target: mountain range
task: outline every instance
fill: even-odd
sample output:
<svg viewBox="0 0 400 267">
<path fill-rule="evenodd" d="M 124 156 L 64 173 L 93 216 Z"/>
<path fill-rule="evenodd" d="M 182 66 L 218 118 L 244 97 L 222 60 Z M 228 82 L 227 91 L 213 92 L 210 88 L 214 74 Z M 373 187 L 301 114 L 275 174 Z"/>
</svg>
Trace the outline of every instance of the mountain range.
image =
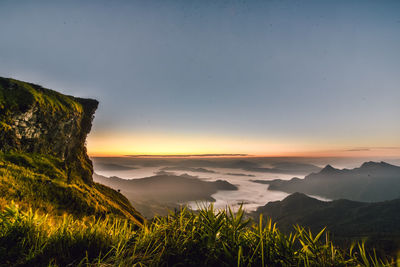
<svg viewBox="0 0 400 267">
<path fill-rule="evenodd" d="M 360 167 L 352 169 L 337 169 L 329 165 L 317 173 L 312 173 L 306 176 L 302 179 L 296 177 L 289 180 L 284 180 L 278 179 L 270 181 L 260 180 L 254 180 L 255 183 L 269 184 L 269 190 L 275 190 L 290 193 L 299 192 L 310 195 L 316 195 L 331 199 L 346 199 L 358 201 L 376 202 L 395 199 L 400 197 L 400 167 L 383 162 L 370 162 L 363 163 Z"/>
</svg>

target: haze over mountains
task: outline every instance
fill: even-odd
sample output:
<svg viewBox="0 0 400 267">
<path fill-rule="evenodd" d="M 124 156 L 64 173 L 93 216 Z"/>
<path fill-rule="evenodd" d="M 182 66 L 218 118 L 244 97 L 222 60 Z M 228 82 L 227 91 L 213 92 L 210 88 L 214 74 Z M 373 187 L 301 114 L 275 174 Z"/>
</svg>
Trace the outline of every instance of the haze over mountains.
<svg viewBox="0 0 400 267">
<path fill-rule="evenodd" d="M 151 157 L 106 157 L 102 158 L 97 157 L 93 158 L 94 166 L 97 174 L 107 177 L 114 176 L 125 179 L 138 179 L 161 174 L 162 170 L 170 175 L 179 176 L 186 174 L 192 176 L 196 176 L 202 181 L 213 182 L 219 180 L 225 180 L 238 187 L 238 190 L 232 191 L 227 191 L 219 190 L 212 195 L 217 208 L 223 208 L 227 205 L 231 205 L 234 208 L 238 207 L 240 203 L 244 203 L 246 209 L 253 210 L 269 201 L 282 199 L 288 195 L 282 192 L 267 192 L 268 186 L 255 186 L 251 179 L 259 178 L 268 179 L 281 178 L 288 179 L 296 175 L 303 175 L 315 170 L 319 170 L 321 168 L 303 159 L 283 158 L 268 158 L 246 157 L 229 155 L 228 157 L 215 155 L 206 157 L 164 157 L 156 158 L 155 156 Z M 164 202 L 170 208 L 170 201 L 167 204 L 165 200 L 158 200 L 157 203 Z M 179 203 L 184 203 L 187 198 L 182 198 Z M 191 202 L 192 207 L 196 209 L 196 204 Z M 183 194 L 179 193 L 173 196 L 175 197 Z M 193 200 L 208 200 L 207 198 Z M 167 192 L 169 187 L 165 187 Z M 137 194 L 135 200 L 138 200 Z"/>
<path fill-rule="evenodd" d="M 93 157 L 93 159 L 96 169 L 104 169 L 107 165 L 112 164 L 115 169 L 118 165 L 122 169 L 129 167 L 162 167 L 169 171 L 174 170 L 191 171 L 208 172 L 207 168 L 217 168 L 234 169 L 253 172 L 267 173 L 304 174 L 319 171 L 321 168 L 315 164 L 309 162 L 309 160 L 305 158 L 276 158 L 254 157 L 247 157 L 243 158 L 238 156 L 232 156 L 226 157 L 222 156 L 210 158 L 204 157 L 183 157 L 183 156 L 174 158 L 168 157 L 138 157 L 128 156 L 126 157 Z M 198 168 L 198 170 L 194 170 L 193 168 Z"/>
<path fill-rule="evenodd" d="M 116 189 L 120 189 L 142 213 L 149 217 L 155 214 L 165 214 L 167 208 L 173 209 L 180 204 L 189 203 L 191 207 L 196 208 L 195 201 L 215 201 L 216 207 L 221 209 L 230 204 L 234 208 L 243 203 L 247 211 L 251 212 L 271 201 L 282 200 L 291 193 L 300 192 L 326 200 L 344 198 L 362 201 L 378 201 L 397 198 L 400 191 L 399 186 L 399 167 L 387 163 L 367 162 L 357 168 L 340 170 L 328 165 L 324 168 L 318 167 L 323 163 L 321 159 L 291 158 L 243 158 L 231 157 L 197 158 L 179 157 L 175 158 L 165 157 L 158 158 L 126 157 L 119 158 L 93 158 L 96 172 L 102 176 L 98 181 Z M 224 180 L 238 190 L 225 190 L 215 184 L 219 180 Z M 297 172 L 297 177 L 302 177 L 306 174 L 305 179 L 291 177 Z M 347 165 L 354 166 L 357 162 Z M 141 179 L 149 182 L 139 182 Z"/>
<path fill-rule="evenodd" d="M 338 169 L 334 168 L 330 165 L 328 165 L 318 173 L 312 173 L 308 175 L 303 179 L 297 178 L 293 178 L 290 180 L 284 180 L 278 179 L 270 181 L 260 180 L 256 180 L 253 182 L 264 184 L 269 184 L 269 190 L 274 190 L 283 191 L 288 193 L 301 192 L 307 194 L 321 196 L 332 199 L 338 199 L 342 198 L 359 201 L 375 202 L 394 199 L 400 197 L 400 167 L 383 162 L 374 162 L 370 161 L 362 164 L 359 168 L 349 169 Z"/>
<path fill-rule="evenodd" d="M 315 234 L 326 226 L 336 243 L 345 247 L 355 240 L 365 240 L 376 248 L 379 253 L 384 252 L 394 256 L 400 246 L 400 176 L 400 167 L 381 161 L 377 162 L 356 160 L 347 162 L 333 159 L 255 158 L 183 158 L 115 158 L 110 161 L 105 158 L 94 158 L 95 169 L 106 174 L 117 173 L 125 178 L 137 175 L 136 179 L 156 174 L 145 183 L 129 181 L 132 192 L 125 192 L 128 187 L 117 182 L 125 180 L 114 177 L 98 179 L 96 175 L 94 179 L 121 191 L 141 213 L 150 218 L 155 214 L 166 214 L 166 210 L 176 208 L 178 204 L 191 203 L 184 200 L 214 199 L 216 207 L 224 208 L 227 204 L 235 208 L 243 203 L 249 215 L 257 220 L 260 214 L 270 218 L 277 223 L 279 228 L 288 233 L 293 230 L 293 225 L 299 224 L 310 228 Z M 164 183 L 178 184 L 189 177 L 190 185 L 168 186 Z M 221 188 L 215 181 L 222 179 L 226 181 L 227 188 Z M 354 167 L 341 169 L 333 167 L 329 162 L 345 166 Z M 153 195 L 152 200 L 148 196 L 155 187 L 159 195 Z M 101 171 L 97 166 L 109 168 L 109 171 Z M 226 190 L 232 185 L 237 190 Z M 192 192 L 187 195 L 182 190 Z M 197 206 L 190 205 L 194 210 Z M 121 165 L 118 171 L 116 165 Z M 107 162 L 113 165 L 106 166 Z"/>
</svg>

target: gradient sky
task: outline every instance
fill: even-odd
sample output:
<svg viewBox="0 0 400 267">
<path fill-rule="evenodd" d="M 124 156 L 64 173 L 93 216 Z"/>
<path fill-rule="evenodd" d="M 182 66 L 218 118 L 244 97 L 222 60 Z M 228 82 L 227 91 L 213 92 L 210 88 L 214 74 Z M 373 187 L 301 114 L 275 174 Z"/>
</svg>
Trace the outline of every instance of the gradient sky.
<svg viewBox="0 0 400 267">
<path fill-rule="evenodd" d="M 0 76 L 10 77 L 36 83 L 75 96 L 97 98 L 100 102 L 93 128 L 88 140 L 89 153 L 93 155 L 110 154 L 241 153 L 275 155 L 287 155 L 295 153 L 336 153 L 347 155 L 362 153 L 378 153 L 400 156 L 400 1 L 129 1 L 15 1 L 0 0 Z"/>
</svg>

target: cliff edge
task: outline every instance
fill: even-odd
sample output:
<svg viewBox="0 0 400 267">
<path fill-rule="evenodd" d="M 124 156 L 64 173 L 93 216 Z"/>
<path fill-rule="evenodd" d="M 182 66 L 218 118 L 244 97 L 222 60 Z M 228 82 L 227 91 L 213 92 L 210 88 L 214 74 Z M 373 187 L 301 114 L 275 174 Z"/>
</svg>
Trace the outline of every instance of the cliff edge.
<svg viewBox="0 0 400 267">
<path fill-rule="evenodd" d="M 69 180 L 80 179 L 88 183 L 92 183 L 92 177 L 93 171 L 92 164 L 86 152 L 85 142 L 87 134 L 90 132 L 95 111 L 98 105 L 98 101 L 91 99 L 85 99 L 64 95 L 52 90 L 46 89 L 38 85 L 23 82 L 11 79 L 0 78 L 0 149 L 3 151 L 21 151 L 31 153 L 37 153 L 51 155 L 61 159 L 65 162 L 65 168 Z"/>
<path fill-rule="evenodd" d="M 41 209 L 46 212 L 61 213 L 65 212 L 79 216 L 94 215 L 105 215 L 110 214 L 129 218 L 140 224 L 144 221 L 142 216 L 135 210 L 124 196 L 112 189 L 93 182 L 93 168 L 92 163 L 87 154 L 85 143 L 87 134 L 90 132 L 95 111 L 98 106 L 98 101 L 91 99 L 84 99 L 65 95 L 41 86 L 12 79 L 0 77 L 0 208 L 13 200 L 21 205 Z"/>
</svg>

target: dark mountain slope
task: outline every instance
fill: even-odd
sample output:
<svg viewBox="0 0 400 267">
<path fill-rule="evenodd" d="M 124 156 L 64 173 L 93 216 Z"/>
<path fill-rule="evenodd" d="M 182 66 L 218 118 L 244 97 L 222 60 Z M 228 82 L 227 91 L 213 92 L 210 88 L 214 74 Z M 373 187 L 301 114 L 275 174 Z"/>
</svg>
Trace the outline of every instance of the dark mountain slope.
<svg viewBox="0 0 400 267">
<path fill-rule="evenodd" d="M 326 226 L 328 230 L 332 233 L 336 241 L 348 243 L 353 240 L 359 240 L 366 239 L 376 247 L 379 247 L 387 251 L 393 252 L 400 248 L 400 199 L 375 203 L 369 203 L 352 201 L 343 199 L 327 202 L 317 200 L 300 193 L 294 193 L 281 201 L 271 202 L 262 207 L 260 207 L 252 215 L 257 218 L 261 214 L 269 217 L 278 224 L 279 228 L 286 232 L 293 231 L 293 225 L 297 224 L 308 227 L 314 232 L 317 232 Z"/>
</svg>

